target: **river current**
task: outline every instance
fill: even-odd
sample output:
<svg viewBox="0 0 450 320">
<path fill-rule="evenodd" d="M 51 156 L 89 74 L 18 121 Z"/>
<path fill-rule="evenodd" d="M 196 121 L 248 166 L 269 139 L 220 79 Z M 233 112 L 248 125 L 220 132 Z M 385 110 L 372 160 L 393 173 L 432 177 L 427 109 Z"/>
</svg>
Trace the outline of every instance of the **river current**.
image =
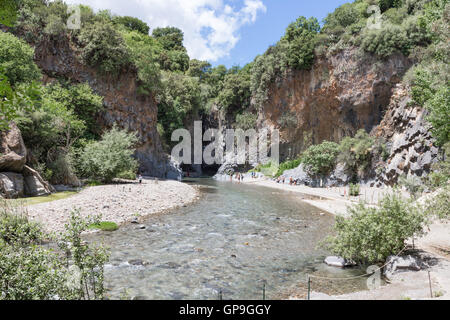
<svg viewBox="0 0 450 320">
<path fill-rule="evenodd" d="M 127 298 L 148 299 L 218 299 L 221 295 L 223 299 L 262 299 L 264 290 L 266 299 L 275 299 L 299 283 L 304 283 L 308 272 L 333 277 L 351 276 L 362 273 L 361 269 L 340 269 L 327 266 L 322 262 L 327 253 L 317 245 L 329 234 L 335 217 L 302 201 L 298 194 L 247 184 L 215 181 L 211 179 L 192 179 L 185 182 L 200 185 L 203 195 L 197 203 L 160 216 L 148 218 L 144 223 L 145 230 L 134 224 L 127 225 L 112 233 L 101 233 L 94 236 L 95 240 L 103 241 L 111 250 L 111 258 L 105 269 L 105 282 L 109 297 L 113 299 Z M 365 279 L 350 283 L 353 289 L 365 289 Z M 339 287 L 345 284 L 332 282 L 329 288 L 332 293 L 332 286 Z"/>
</svg>

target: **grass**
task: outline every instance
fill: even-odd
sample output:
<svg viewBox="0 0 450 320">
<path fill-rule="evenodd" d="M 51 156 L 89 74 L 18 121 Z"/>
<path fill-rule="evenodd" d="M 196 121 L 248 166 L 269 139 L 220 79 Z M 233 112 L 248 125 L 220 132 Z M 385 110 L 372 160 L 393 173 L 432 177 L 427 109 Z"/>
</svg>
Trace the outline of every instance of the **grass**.
<svg viewBox="0 0 450 320">
<path fill-rule="evenodd" d="M 15 202 L 19 202 L 25 206 L 33 205 L 43 203 L 59 200 L 67 198 L 72 196 L 78 193 L 79 192 L 73 191 L 67 191 L 63 192 L 60 192 L 54 193 L 48 196 L 33 197 L 27 198 L 16 199 L 6 200 L 8 201 Z"/>
<path fill-rule="evenodd" d="M 115 231 L 119 228 L 117 224 L 113 222 L 103 221 L 102 222 L 95 224 L 91 224 L 88 228 L 90 229 L 94 229 L 104 231 Z"/>
</svg>

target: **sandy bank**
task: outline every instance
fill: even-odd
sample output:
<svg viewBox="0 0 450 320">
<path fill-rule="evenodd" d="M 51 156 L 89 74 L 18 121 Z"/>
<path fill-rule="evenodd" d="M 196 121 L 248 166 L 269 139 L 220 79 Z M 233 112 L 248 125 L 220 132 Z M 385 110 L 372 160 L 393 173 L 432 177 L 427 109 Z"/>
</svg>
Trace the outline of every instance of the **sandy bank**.
<svg viewBox="0 0 450 320">
<path fill-rule="evenodd" d="M 199 198 L 199 193 L 195 187 L 176 181 L 164 181 L 144 180 L 142 184 L 124 184 L 89 187 L 71 197 L 55 201 L 34 205 L 27 206 L 27 208 L 30 218 L 41 223 L 43 227 L 46 231 L 58 231 L 62 230 L 67 222 L 71 211 L 78 208 L 83 216 L 102 214 L 102 221 L 110 221 L 120 224 L 134 220 L 136 218 L 140 219 L 182 206 L 188 205 Z"/>
</svg>

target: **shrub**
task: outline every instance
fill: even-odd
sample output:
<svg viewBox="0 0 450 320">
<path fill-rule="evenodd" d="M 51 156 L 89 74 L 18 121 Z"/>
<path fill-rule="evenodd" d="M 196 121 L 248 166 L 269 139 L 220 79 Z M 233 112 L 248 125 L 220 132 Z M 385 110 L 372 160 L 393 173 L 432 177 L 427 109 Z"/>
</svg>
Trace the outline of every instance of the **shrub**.
<svg viewBox="0 0 450 320">
<path fill-rule="evenodd" d="M 93 24 L 85 26 L 81 31 L 78 37 L 79 41 L 82 46 L 80 50 L 80 55 L 83 62 L 90 67 L 98 68 L 103 73 L 111 73 L 116 74 L 129 63 L 130 57 L 123 39 L 120 35 L 109 22 L 98 21 Z"/>
<path fill-rule="evenodd" d="M 293 160 L 289 160 L 282 163 L 280 165 L 276 174 L 274 175 L 277 177 L 281 176 L 284 172 L 284 171 L 294 169 L 298 167 L 301 163 L 301 160 L 299 159 L 295 159 Z"/>
<path fill-rule="evenodd" d="M 249 112 L 244 112 L 236 115 L 236 127 L 245 130 L 252 129 L 256 129 L 257 120 L 257 116 L 255 113 Z"/>
<path fill-rule="evenodd" d="M 0 200 L 0 239 L 5 243 L 11 245 L 29 245 L 38 243 L 43 240 L 44 235 L 39 224 L 29 221 L 26 212 L 21 204 L 16 204 L 6 200 Z"/>
<path fill-rule="evenodd" d="M 396 52 L 401 52 L 406 55 L 410 54 L 409 53 L 409 44 L 407 35 L 405 30 L 400 26 L 386 23 L 382 29 L 368 30 L 362 33 L 361 48 L 366 51 L 372 53 L 376 54 L 381 57 L 387 57 L 391 55 Z"/>
<path fill-rule="evenodd" d="M 114 17 L 112 20 L 114 24 L 119 24 L 125 26 L 128 30 L 132 31 L 136 31 L 144 35 L 148 35 L 150 30 L 150 27 L 144 22 L 137 18 L 128 16 L 124 16 L 120 17 Z"/>
<path fill-rule="evenodd" d="M 82 168 L 82 175 L 89 178 L 95 178 L 105 182 L 110 182 L 122 172 L 130 170 L 133 171 L 137 170 L 138 164 L 136 160 L 132 158 L 134 151 L 133 146 L 138 140 L 135 133 L 129 133 L 125 130 L 119 130 L 115 125 L 111 130 L 103 134 L 101 140 L 87 144 L 80 156 L 80 162 L 79 167 Z"/>
<path fill-rule="evenodd" d="M 160 71 L 158 61 L 158 56 L 161 49 L 160 44 L 152 38 L 146 35 L 144 35 L 136 31 L 131 32 L 123 32 L 122 35 L 125 40 L 127 46 L 130 53 L 131 59 L 137 68 L 138 72 L 138 77 L 141 82 L 142 89 L 146 90 L 155 91 L 159 89 L 160 85 Z"/>
<path fill-rule="evenodd" d="M 316 37 L 320 29 L 320 25 L 316 18 L 311 18 L 307 19 L 301 16 L 294 22 L 289 25 L 286 31 L 285 37 L 289 43 L 289 45 L 287 57 L 289 66 L 296 69 L 310 69 L 314 61 L 314 50 L 316 42 Z"/>
<path fill-rule="evenodd" d="M 411 177 L 400 176 L 399 180 L 399 184 L 405 188 L 411 196 L 415 199 L 422 193 L 424 189 L 423 184 L 420 178 L 416 177 L 415 176 Z"/>
<path fill-rule="evenodd" d="M 360 195 L 360 185 L 358 184 L 354 184 L 350 183 L 349 188 L 349 192 L 350 196 L 355 196 L 355 197 Z"/>
<path fill-rule="evenodd" d="M 448 185 L 437 192 L 432 199 L 427 202 L 426 207 L 426 211 L 433 216 L 443 220 L 450 220 L 450 186 Z"/>
<path fill-rule="evenodd" d="M 22 82 L 29 82 L 41 79 L 41 74 L 33 59 L 34 55 L 34 50 L 24 41 L 7 32 L 0 32 L 0 71 L 8 78 L 9 82 L 13 87 Z"/>
<path fill-rule="evenodd" d="M 248 69 L 242 69 L 235 73 L 230 73 L 226 75 L 224 80 L 223 87 L 219 94 L 218 93 L 217 102 L 221 109 L 225 112 L 228 110 L 233 110 L 246 109 L 250 104 L 250 73 Z"/>
<path fill-rule="evenodd" d="M 425 103 L 425 107 L 429 112 L 427 119 L 432 125 L 431 131 L 434 137 L 437 141 L 437 145 L 443 145 L 450 141 L 450 88 L 447 86 L 443 86 L 438 89 L 434 94 L 432 98 Z"/>
<path fill-rule="evenodd" d="M 3 0 L 2 6 L 0 8 L 0 23 L 9 27 L 13 26 L 17 19 L 17 5 L 15 0 Z"/>
<path fill-rule="evenodd" d="M 81 234 L 91 223 L 99 223 L 96 219 L 89 218 L 85 220 L 81 218 L 78 212 L 72 212 L 69 222 L 66 226 L 66 230 L 59 235 L 51 235 L 62 251 L 55 251 L 35 244 L 38 239 L 42 239 L 44 235 L 38 226 L 28 220 L 22 208 L 17 209 L 3 206 L 0 216 L 0 228 L 2 237 L 0 237 L 0 300 L 74 300 L 103 299 L 104 295 L 103 276 L 104 265 L 110 256 L 103 247 L 94 247 L 81 240 Z"/>
<path fill-rule="evenodd" d="M 289 42 L 285 39 L 281 39 L 276 45 L 269 48 L 264 54 L 255 58 L 252 69 L 251 78 L 251 89 L 252 97 L 254 98 L 256 107 L 261 107 L 264 102 L 267 101 L 270 84 L 281 78 L 286 71 L 288 66 L 288 52 Z"/>
<path fill-rule="evenodd" d="M 345 170 L 356 178 L 358 175 L 362 175 L 366 168 L 370 166 L 371 162 L 372 154 L 371 152 L 374 144 L 374 140 L 364 129 L 360 129 L 353 138 L 349 137 L 345 137 L 341 142 L 339 146 L 339 151 L 338 162 L 345 164 Z"/>
<path fill-rule="evenodd" d="M 318 145 L 314 145 L 308 148 L 303 154 L 301 158 L 308 172 L 313 175 L 320 175 L 325 176 L 329 174 L 334 168 L 339 151 L 339 145 L 333 142 L 325 141 Z"/>
<path fill-rule="evenodd" d="M 336 235 L 327 238 L 325 246 L 335 254 L 361 263 L 373 263 L 384 261 L 388 256 L 398 254 L 404 247 L 408 239 L 414 236 L 419 236 L 424 234 L 424 228 L 429 221 L 423 211 L 411 203 L 403 199 L 397 194 L 387 196 L 380 201 L 377 208 L 371 207 L 361 202 L 348 208 L 349 217 L 345 218 L 338 216 L 334 228 Z"/>
</svg>

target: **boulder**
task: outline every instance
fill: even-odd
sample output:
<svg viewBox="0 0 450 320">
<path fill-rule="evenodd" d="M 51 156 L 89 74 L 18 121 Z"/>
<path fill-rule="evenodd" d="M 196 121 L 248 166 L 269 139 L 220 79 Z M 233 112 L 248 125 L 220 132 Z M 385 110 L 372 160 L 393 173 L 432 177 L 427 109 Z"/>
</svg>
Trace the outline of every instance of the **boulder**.
<svg viewBox="0 0 450 320">
<path fill-rule="evenodd" d="M 352 261 L 345 259 L 341 257 L 335 256 L 328 256 L 324 261 L 324 263 L 330 266 L 338 267 L 342 268 L 355 265 L 356 264 Z"/>
<path fill-rule="evenodd" d="M 346 185 L 350 182 L 350 178 L 351 178 L 347 173 L 345 169 L 345 164 L 341 163 L 338 163 L 329 178 L 328 184 L 331 186 L 335 186 Z"/>
<path fill-rule="evenodd" d="M 10 199 L 22 197 L 24 196 L 24 179 L 22 174 L 11 172 L 0 173 L 0 193 L 2 197 Z"/>
<path fill-rule="evenodd" d="M 19 173 L 23 170 L 26 160 L 27 151 L 22 138 L 21 133 L 19 129 L 15 123 L 10 123 L 9 130 L 1 132 L 0 141 L 0 172 L 15 172 Z"/>
<path fill-rule="evenodd" d="M 389 256 L 387 259 L 383 274 L 389 279 L 399 270 L 408 270 L 417 271 L 421 270 L 421 265 L 419 261 L 414 257 L 410 255 L 406 256 Z"/>
<path fill-rule="evenodd" d="M 23 170 L 24 182 L 24 194 L 28 196 L 42 196 L 49 195 L 56 190 L 47 182 L 43 179 L 37 171 L 25 165 Z"/>
</svg>

